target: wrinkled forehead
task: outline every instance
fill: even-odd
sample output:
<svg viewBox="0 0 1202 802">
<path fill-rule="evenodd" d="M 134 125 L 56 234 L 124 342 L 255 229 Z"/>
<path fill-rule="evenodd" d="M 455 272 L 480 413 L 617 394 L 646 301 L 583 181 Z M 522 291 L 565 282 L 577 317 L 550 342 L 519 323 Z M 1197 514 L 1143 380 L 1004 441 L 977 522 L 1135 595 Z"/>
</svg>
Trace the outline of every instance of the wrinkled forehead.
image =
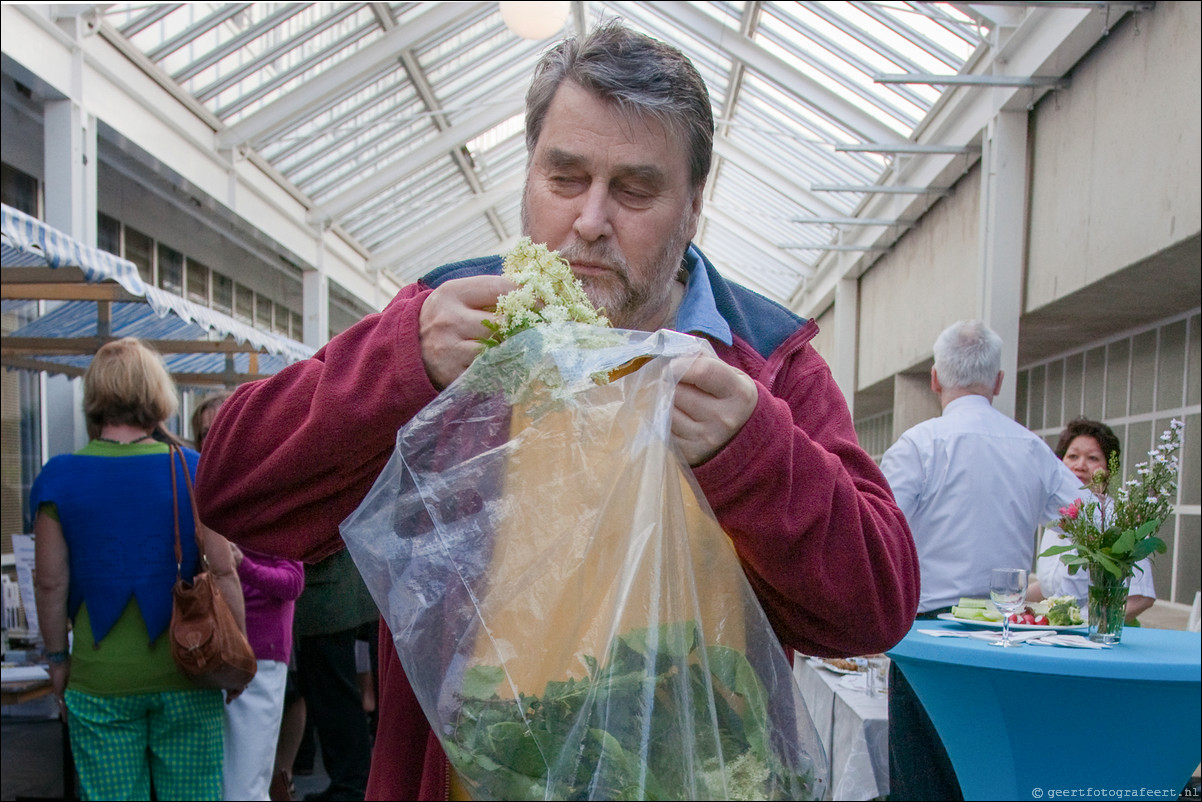
<svg viewBox="0 0 1202 802">
<path fill-rule="evenodd" d="M 601 139 L 617 152 L 633 145 L 632 152 L 645 151 L 642 157 L 650 160 L 636 168 L 667 174 L 679 167 L 688 181 L 689 173 L 689 141 L 685 124 L 673 117 L 656 113 L 652 110 L 603 95 L 566 79 L 560 86 L 548 107 L 531 154 L 544 162 L 560 164 L 579 157 L 573 148 L 578 144 Z"/>
</svg>

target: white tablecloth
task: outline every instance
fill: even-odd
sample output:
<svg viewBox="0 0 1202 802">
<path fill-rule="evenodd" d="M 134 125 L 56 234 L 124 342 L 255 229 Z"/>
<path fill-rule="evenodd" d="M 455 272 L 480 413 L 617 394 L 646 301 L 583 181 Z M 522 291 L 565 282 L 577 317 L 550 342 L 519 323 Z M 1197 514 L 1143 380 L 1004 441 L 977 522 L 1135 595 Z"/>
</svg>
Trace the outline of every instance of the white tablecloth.
<svg viewBox="0 0 1202 802">
<path fill-rule="evenodd" d="M 839 675 L 812 665 L 806 657 L 798 655 L 795 661 L 795 673 L 802 696 L 809 710 L 827 755 L 830 779 L 826 798 L 838 800 L 869 800 L 884 797 L 889 793 L 888 770 L 888 698 L 881 693 L 869 698 L 862 690 L 847 687 L 843 680 L 854 675 Z"/>
</svg>

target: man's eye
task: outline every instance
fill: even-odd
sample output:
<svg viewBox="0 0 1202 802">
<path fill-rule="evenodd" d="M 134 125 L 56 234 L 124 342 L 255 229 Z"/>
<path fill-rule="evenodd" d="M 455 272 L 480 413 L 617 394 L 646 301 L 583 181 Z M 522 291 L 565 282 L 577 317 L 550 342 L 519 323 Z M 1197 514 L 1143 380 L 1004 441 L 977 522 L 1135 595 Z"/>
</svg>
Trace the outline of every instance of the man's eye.
<svg viewBox="0 0 1202 802">
<path fill-rule="evenodd" d="M 621 188 L 618 193 L 623 203 L 631 206 L 640 207 L 648 205 L 654 198 L 653 194 L 644 190 L 633 188 Z"/>
</svg>

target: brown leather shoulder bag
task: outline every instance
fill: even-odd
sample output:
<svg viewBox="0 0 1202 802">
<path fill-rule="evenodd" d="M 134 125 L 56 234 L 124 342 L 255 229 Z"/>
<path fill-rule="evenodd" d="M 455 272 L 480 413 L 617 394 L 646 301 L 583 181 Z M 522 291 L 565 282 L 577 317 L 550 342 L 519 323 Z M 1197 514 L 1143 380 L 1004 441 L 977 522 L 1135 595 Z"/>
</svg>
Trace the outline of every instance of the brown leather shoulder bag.
<svg viewBox="0 0 1202 802">
<path fill-rule="evenodd" d="M 226 702 L 232 702 L 252 680 L 257 670 L 255 655 L 208 567 L 203 535 L 195 500 L 191 477 L 182 451 L 172 443 L 170 453 L 173 501 L 175 506 L 175 554 L 177 562 L 177 580 L 173 587 L 173 609 L 169 632 L 172 655 L 177 667 L 199 687 L 227 690 Z M 180 573 L 182 558 L 176 473 L 176 454 L 181 463 L 194 522 L 199 558 L 199 569 L 191 583 L 184 581 Z"/>
</svg>

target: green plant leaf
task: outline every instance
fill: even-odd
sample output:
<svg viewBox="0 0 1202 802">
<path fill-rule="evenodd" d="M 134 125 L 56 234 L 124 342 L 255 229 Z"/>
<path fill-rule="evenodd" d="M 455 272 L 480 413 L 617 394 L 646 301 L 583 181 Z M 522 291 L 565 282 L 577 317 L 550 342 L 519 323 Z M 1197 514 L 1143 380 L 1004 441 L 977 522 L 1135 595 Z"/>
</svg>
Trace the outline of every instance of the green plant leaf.
<svg viewBox="0 0 1202 802">
<path fill-rule="evenodd" d="M 743 700 L 743 727 L 749 746 L 762 757 L 767 757 L 767 746 L 763 740 L 769 720 L 765 688 L 744 653 L 722 645 L 711 645 L 705 650 L 711 674 L 724 686 Z"/>
<path fill-rule="evenodd" d="M 1153 536 L 1149 536 L 1138 542 L 1131 553 L 1131 559 L 1135 562 L 1142 560 L 1154 553 L 1165 553 L 1167 549 L 1165 542 L 1160 538 Z"/>
<path fill-rule="evenodd" d="M 1105 553 L 1097 551 L 1095 561 L 1103 567 L 1110 574 L 1119 579 L 1123 578 L 1124 574 L 1122 566 Z"/>
<path fill-rule="evenodd" d="M 487 727 L 484 741 L 489 754 L 504 758 L 506 764 L 516 772 L 531 777 L 544 777 L 546 772 L 546 763 L 530 728 L 518 722 L 501 722 Z"/>
<path fill-rule="evenodd" d="M 465 672 L 459 695 L 469 699 L 491 699 L 496 695 L 497 689 L 505 676 L 504 669 L 496 666 L 479 665 L 471 668 Z"/>
<path fill-rule="evenodd" d="M 1125 530 L 1120 535 L 1113 543 L 1110 547 L 1111 553 L 1117 555 L 1126 555 L 1134 548 L 1136 541 L 1136 530 Z"/>
<path fill-rule="evenodd" d="M 647 656 L 655 655 L 657 673 L 661 673 L 666 667 L 661 668 L 661 662 L 678 663 L 691 654 L 697 645 L 698 635 L 695 623 L 691 621 L 679 621 L 663 624 L 654 629 L 644 628 L 632 630 L 620 636 L 619 640 L 637 653 Z"/>
</svg>

